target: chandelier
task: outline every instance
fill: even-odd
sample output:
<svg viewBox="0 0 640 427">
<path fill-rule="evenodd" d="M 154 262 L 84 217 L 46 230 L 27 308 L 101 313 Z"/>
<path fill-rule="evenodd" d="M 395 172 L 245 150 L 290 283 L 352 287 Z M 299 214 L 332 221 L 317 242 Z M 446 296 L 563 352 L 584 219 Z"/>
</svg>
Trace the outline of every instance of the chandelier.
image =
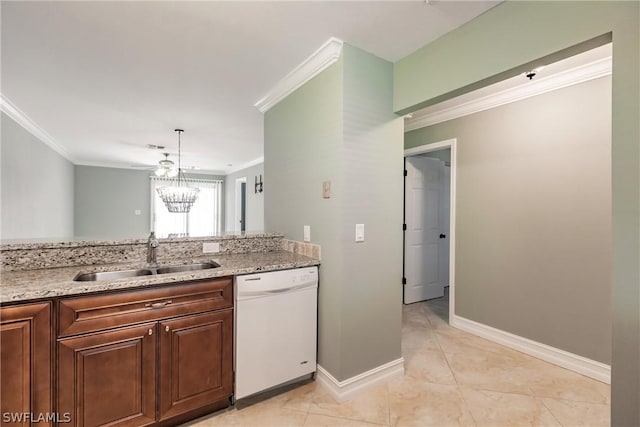
<svg viewBox="0 0 640 427">
<path fill-rule="evenodd" d="M 189 187 L 187 180 L 181 168 L 181 133 L 185 131 L 181 129 L 174 129 L 178 134 L 178 172 L 176 177 L 170 181 L 170 185 L 157 188 L 156 190 L 159 196 L 166 206 L 168 211 L 172 213 L 188 213 L 196 200 L 199 192 L 199 188 Z"/>
</svg>

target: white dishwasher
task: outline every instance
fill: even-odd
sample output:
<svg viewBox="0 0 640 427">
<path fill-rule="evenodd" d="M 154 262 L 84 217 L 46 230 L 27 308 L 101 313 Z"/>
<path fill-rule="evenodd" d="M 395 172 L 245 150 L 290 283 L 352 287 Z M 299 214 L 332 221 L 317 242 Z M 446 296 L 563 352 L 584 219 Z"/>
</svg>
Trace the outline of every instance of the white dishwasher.
<svg viewBox="0 0 640 427">
<path fill-rule="evenodd" d="M 235 400 L 240 399 L 316 372 L 318 267 L 302 268 L 238 276 L 235 280 Z"/>
</svg>

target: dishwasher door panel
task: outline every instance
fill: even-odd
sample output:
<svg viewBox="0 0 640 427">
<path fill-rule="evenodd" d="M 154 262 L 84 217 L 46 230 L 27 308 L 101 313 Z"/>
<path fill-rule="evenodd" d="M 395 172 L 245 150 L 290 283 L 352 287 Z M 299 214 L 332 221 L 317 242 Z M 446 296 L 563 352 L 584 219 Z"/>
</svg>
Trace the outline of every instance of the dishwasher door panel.
<svg viewBox="0 0 640 427">
<path fill-rule="evenodd" d="M 316 371 L 317 293 L 317 285 L 309 288 L 245 300 L 237 300 L 236 315 L 236 399 L 240 399 Z"/>
</svg>

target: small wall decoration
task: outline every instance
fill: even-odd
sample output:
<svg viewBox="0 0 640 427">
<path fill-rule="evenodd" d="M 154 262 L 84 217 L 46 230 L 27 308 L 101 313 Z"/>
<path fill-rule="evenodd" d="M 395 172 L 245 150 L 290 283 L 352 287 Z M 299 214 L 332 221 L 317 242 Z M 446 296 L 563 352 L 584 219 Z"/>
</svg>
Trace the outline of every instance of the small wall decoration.
<svg viewBox="0 0 640 427">
<path fill-rule="evenodd" d="M 258 176 L 255 176 L 254 179 L 255 184 L 254 185 L 254 190 L 255 194 L 262 193 L 263 191 L 263 179 L 261 174 L 259 175 L 259 179 L 258 181 Z"/>
</svg>

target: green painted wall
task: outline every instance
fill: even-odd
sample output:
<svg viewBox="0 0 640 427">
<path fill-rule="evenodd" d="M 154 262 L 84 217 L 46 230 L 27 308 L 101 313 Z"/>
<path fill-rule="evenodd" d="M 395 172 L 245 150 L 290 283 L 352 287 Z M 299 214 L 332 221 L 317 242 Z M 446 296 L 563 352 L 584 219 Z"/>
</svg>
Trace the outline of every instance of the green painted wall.
<svg viewBox="0 0 640 427">
<path fill-rule="evenodd" d="M 298 89 L 267 112 L 264 118 L 264 146 L 266 187 L 264 195 L 265 230 L 281 232 L 289 239 L 303 241 L 303 225 L 311 226 L 311 242 L 322 246 L 323 256 L 320 273 L 318 363 L 338 378 L 341 369 L 342 328 L 341 330 L 343 251 L 341 237 L 341 221 L 340 214 L 343 201 L 342 116 L 343 62 L 339 61 Z M 321 197 L 322 182 L 330 179 L 332 195 L 328 200 Z"/>
<path fill-rule="evenodd" d="M 394 67 L 394 107 L 397 112 L 408 112 L 521 72 L 543 58 L 558 58 L 594 46 L 587 41 L 599 38 L 596 43 L 602 43 L 610 37 L 613 42 L 612 134 L 613 241 L 612 350 L 612 426 L 640 425 L 640 262 L 640 119 L 640 3 L 636 1 L 578 2 L 522 2 L 503 3 L 396 63 Z"/>
<path fill-rule="evenodd" d="M 340 381 L 400 358 L 401 298 L 401 263 L 402 245 L 400 229 L 402 222 L 402 182 L 399 178 L 402 165 L 402 122 L 392 111 L 393 76 L 392 64 L 345 44 L 340 60 L 265 113 L 265 174 L 268 184 L 265 194 L 265 230 L 282 232 L 290 239 L 303 240 L 303 225 L 311 225 L 311 242 L 322 245 L 319 300 L 319 363 Z M 366 240 L 362 244 L 354 241 L 356 223 L 365 223 Z M 331 199 L 322 199 L 322 181 L 331 180 Z"/>
<path fill-rule="evenodd" d="M 605 77 L 406 133 L 405 146 L 409 148 L 453 138 L 457 139 L 457 187 L 455 313 L 460 316 L 607 364 L 611 364 L 611 284 L 612 280 L 611 219 L 611 77 Z"/>
</svg>

